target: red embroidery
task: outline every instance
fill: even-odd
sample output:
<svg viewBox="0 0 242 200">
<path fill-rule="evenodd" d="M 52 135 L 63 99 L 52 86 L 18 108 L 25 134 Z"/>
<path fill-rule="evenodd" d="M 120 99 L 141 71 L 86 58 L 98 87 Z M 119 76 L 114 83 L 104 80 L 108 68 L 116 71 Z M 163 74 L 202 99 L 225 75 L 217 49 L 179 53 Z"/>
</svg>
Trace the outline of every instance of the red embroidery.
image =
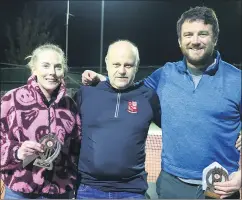
<svg viewBox="0 0 242 200">
<path fill-rule="evenodd" d="M 138 112 L 137 103 L 136 101 L 129 101 L 128 104 L 128 110 L 127 111 L 131 113 L 137 113 Z"/>
</svg>

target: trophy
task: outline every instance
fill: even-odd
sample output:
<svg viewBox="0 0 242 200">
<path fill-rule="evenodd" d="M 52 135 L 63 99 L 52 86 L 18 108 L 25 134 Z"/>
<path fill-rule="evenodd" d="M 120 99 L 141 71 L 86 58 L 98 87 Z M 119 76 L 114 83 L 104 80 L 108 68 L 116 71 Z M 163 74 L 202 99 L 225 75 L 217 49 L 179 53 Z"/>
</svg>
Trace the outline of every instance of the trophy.
<svg viewBox="0 0 242 200">
<path fill-rule="evenodd" d="M 41 138 L 39 142 L 41 144 L 45 147 L 43 147 L 44 152 L 42 153 L 40 152 L 27 157 L 23 160 L 23 167 L 25 167 L 33 161 L 34 161 L 33 165 L 43 168 L 47 169 L 48 170 L 52 170 L 53 166 L 53 161 L 56 159 L 60 152 L 61 148 L 61 144 L 55 134 L 48 134 Z"/>
<path fill-rule="evenodd" d="M 228 173 L 226 169 L 222 167 L 219 163 L 215 162 L 214 162 L 203 170 L 203 190 L 205 190 L 204 195 L 210 198 L 217 199 L 221 198 L 219 197 L 221 196 L 217 194 L 213 191 L 215 190 L 214 185 L 215 182 L 223 182 L 228 180 Z"/>
</svg>

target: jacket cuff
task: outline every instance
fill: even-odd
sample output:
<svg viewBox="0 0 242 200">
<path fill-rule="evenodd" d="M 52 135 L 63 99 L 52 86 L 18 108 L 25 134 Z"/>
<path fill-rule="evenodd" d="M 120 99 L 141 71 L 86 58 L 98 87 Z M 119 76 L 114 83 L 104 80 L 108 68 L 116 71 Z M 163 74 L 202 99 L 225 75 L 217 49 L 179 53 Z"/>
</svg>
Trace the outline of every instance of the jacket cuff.
<svg viewBox="0 0 242 200">
<path fill-rule="evenodd" d="M 19 147 L 17 147 L 13 149 L 13 156 L 16 162 L 21 162 L 22 160 L 18 158 L 17 154 L 19 149 Z"/>
</svg>

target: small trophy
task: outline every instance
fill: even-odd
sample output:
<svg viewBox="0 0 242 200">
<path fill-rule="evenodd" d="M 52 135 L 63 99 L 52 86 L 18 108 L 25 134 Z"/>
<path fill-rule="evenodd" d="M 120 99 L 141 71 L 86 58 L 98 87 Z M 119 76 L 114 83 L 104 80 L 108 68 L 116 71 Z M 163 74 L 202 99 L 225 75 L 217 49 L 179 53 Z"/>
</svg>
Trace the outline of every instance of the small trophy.
<svg viewBox="0 0 242 200">
<path fill-rule="evenodd" d="M 221 196 L 217 194 L 213 191 L 215 190 L 214 185 L 215 182 L 223 182 L 228 180 L 228 171 L 219 164 L 220 163 L 214 162 L 203 170 L 203 190 L 205 190 L 204 195 L 210 198 L 217 199 L 221 198 L 219 197 Z"/>
<path fill-rule="evenodd" d="M 25 158 L 23 161 L 23 167 L 25 167 L 30 163 L 33 161 L 34 161 L 33 165 L 43 168 L 45 168 L 48 170 L 52 170 L 53 166 L 53 161 L 56 159 L 60 152 L 61 148 L 61 144 L 55 134 L 48 134 L 41 138 L 39 142 L 41 144 L 44 146 L 44 152 L 42 153 L 34 154 Z"/>
</svg>

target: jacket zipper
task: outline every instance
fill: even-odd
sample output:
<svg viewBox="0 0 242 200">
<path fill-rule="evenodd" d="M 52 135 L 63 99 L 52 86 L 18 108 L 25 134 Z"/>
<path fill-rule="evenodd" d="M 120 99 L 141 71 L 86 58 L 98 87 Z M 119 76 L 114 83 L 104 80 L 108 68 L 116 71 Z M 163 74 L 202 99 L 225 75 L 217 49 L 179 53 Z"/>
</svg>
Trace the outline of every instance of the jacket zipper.
<svg viewBox="0 0 242 200">
<path fill-rule="evenodd" d="M 118 118 L 119 112 L 120 101 L 121 93 L 118 93 L 117 95 L 117 99 L 115 112 L 114 117 L 117 118 Z"/>
<path fill-rule="evenodd" d="M 51 134 L 51 123 L 50 110 L 50 106 L 48 109 L 48 122 L 49 126 L 48 124 L 49 131 L 49 134 Z"/>
<path fill-rule="evenodd" d="M 48 135 L 52 134 L 51 133 L 51 120 L 50 111 L 51 103 L 48 108 L 48 127 L 49 131 Z M 49 190 L 47 194 L 49 194 L 50 190 L 52 186 L 51 180 L 49 184 L 50 185 L 49 188 Z M 46 175 L 47 175 L 46 173 L 44 179 L 48 178 L 47 177 Z"/>
</svg>

